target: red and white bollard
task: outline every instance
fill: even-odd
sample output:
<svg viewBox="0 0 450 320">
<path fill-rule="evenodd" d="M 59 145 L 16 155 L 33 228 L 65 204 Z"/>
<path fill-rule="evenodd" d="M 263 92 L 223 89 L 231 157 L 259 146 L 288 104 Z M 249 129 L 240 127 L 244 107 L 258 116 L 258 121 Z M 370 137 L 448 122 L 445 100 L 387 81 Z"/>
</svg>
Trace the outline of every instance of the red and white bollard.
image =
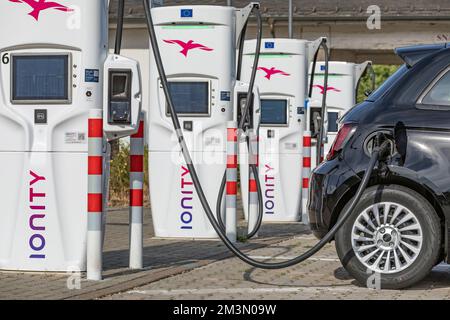
<svg viewBox="0 0 450 320">
<path fill-rule="evenodd" d="M 303 158 L 302 181 L 302 223 L 307 224 L 309 220 L 307 212 L 307 204 L 309 193 L 309 184 L 311 173 L 311 154 L 312 140 L 310 131 L 305 131 L 303 137 Z"/>
<path fill-rule="evenodd" d="M 249 167 L 249 183 L 248 216 L 248 233 L 251 233 L 254 229 L 257 223 L 258 213 L 258 196 L 257 189 L 256 178 L 250 166 Z M 259 164 L 259 138 L 257 134 L 254 130 L 249 130 L 249 164 L 254 165 L 258 168 Z M 253 237 L 257 237 L 256 233 Z"/>
<path fill-rule="evenodd" d="M 144 134 L 145 130 L 144 117 L 142 114 L 138 132 L 130 137 L 130 211 L 129 215 L 130 219 L 129 226 L 130 238 L 129 248 L 130 252 L 129 261 L 129 267 L 132 269 L 143 269 L 143 198 L 144 176 Z"/>
<path fill-rule="evenodd" d="M 103 217 L 103 137 L 103 110 L 99 109 L 93 109 L 89 111 L 88 130 L 88 209 L 87 259 L 87 280 L 102 280 L 102 269 L 103 263 L 102 259 L 103 243 L 103 229 L 102 225 Z"/>
<path fill-rule="evenodd" d="M 228 239 L 232 242 L 237 242 L 237 198 L 238 156 L 237 122 L 229 120 L 227 128 L 227 157 L 226 180 L 226 201 L 225 222 L 226 234 Z"/>
</svg>

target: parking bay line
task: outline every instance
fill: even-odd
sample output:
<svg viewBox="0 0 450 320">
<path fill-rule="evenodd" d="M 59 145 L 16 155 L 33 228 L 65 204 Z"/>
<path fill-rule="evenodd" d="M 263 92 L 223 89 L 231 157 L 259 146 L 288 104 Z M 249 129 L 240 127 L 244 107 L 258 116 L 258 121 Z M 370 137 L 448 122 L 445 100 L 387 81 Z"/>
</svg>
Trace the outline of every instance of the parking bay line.
<svg viewBox="0 0 450 320">
<path fill-rule="evenodd" d="M 249 257 L 253 259 L 264 260 L 291 260 L 297 258 L 296 256 L 251 256 Z M 316 258 L 313 257 L 308 259 L 309 260 L 316 261 L 333 262 L 340 262 L 340 260 L 336 258 L 332 258 L 318 257 Z"/>
<path fill-rule="evenodd" d="M 155 290 L 136 290 L 128 291 L 127 294 L 135 294 L 151 296 L 156 296 L 161 295 L 168 296 L 191 295 L 200 295 L 223 294 L 259 294 L 263 293 L 267 294 L 308 293 L 334 292 L 338 293 L 353 292 L 357 291 L 366 292 L 370 289 L 363 288 L 355 290 L 355 286 L 341 287 L 323 286 L 325 287 L 293 287 L 283 288 L 279 287 L 269 288 L 213 288 L 183 289 L 165 290 L 161 289 Z"/>
</svg>

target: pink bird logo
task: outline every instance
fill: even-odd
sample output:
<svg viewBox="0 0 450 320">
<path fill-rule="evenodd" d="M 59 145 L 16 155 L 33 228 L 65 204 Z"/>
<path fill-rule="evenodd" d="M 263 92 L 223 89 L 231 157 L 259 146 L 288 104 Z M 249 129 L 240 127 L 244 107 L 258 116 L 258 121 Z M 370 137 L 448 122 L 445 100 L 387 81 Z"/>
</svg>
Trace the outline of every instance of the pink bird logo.
<svg viewBox="0 0 450 320">
<path fill-rule="evenodd" d="M 212 51 L 214 50 L 204 45 L 197 43 L 196 43 L 192 40 L 190 40 L 186 43 L 180 40 L 162 40 L 165 42 L 171 44 L 175 44 L 179 45 L 182 49 L 180 52 L 182 54 L 186 57 L 188 56 L 189 51 L 196 49 L 202 50 L 205 51 Z"/>
<path fill-rule="evenodd" d="M 41 12 L 42 11 L 50 9 L 53 9 L 66 12 L 70 12 L 74 11 L 74 10 L 67 7 L 56 2 L 46 2 L 46 0 L 9 0 L 10 2 L 17 3 L 22 3 L 26 4 L 34 10 L 27 15 L 33 16 L 32 17 L 37 21 L 39 20 L 39 16 Z"/>
<path fill-rule="evenodd" d="M 322 91 L 320 92 L 322 95 L 325 93 L 325 89 L 324 86 L 319 85 L 315 85 L 312 87 L 317 88 L 318 88 Z M 337 89 L 338 88 L 328 86 L 327 89 L 327 93 L 328 91 L 341 92 L 341 90 Z"/>
<path fill-rule="evenodd" d="M 279 70 L 273 67 L 270 69 L 262 67 L 260 67 L 257 69 L 263 71 L 266 73 L 265 78 L 268 78 L 266 79 L 271 80 L 271 77 L 274 75 L 279 74 L 285 76 L 289 76 L 291 75 L 281 70 Z"/>
</svg>

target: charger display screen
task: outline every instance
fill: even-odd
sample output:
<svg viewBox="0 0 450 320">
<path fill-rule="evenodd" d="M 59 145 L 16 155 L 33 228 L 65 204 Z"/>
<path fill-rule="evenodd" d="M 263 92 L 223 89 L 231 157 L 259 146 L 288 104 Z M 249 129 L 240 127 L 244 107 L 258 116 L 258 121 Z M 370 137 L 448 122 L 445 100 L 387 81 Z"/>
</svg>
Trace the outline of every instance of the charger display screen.
<svg viewBox="0 0 450 320">
<path fill-rule="evenodd" d="M 129 78 L 128 74 L 123 74 L 117 73 L 119 74 L 113 74 L 112 77 L 112 91 L 111 95 L 112 99 L 128 99 L 129 95 L 129 86 L 128 84 Z"/>
<path fill-rule="evenodd" d="M 287 110 L 288 104 L 287 100 L 263 99 L 261 102 L 261 125 L 287 125 Z"/>
<path fill-rule="evenodd" d="M 210 97 L 209 82 L 183 82 L 169 82 L 169 89 L 175 109 L 178 115 L 185 116 L 190 116 L 209 115 L 209 103 Z M 167 108 L 167 115 L 171 114 Z"/>
<path fill-rule="evenodd" d="M 328 112 L 328 132 L 331 133 L 337 133 L 339 130 L 338 126 L 339 114 L 338 112 Z"/>
<path fill-rule="evenodd" d="M 60 102 L 64 103 L 69 101 L 69 55 L 14 55 L 12 58 L 12 102 L 34 103 L 53 102 Z"/>
</svg>

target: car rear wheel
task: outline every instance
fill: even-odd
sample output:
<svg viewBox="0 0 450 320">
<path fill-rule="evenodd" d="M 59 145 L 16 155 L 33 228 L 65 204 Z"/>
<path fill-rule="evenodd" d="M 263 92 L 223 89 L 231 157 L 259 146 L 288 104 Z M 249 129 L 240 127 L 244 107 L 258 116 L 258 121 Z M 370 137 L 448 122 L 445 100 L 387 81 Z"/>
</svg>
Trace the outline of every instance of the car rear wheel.
<svg viewBox="0 0 450 320">
<path fill-rule="evenodd" d="M 375 186 L 367 189 L 350 217 L 336 235 L 336 247 L 338 255 L 343 265 L 349 273 L 363 285 L 374 288 L 397 289 L 408 287 L 423 279 L 430 271 L 439 257 L 441 241 L 441 231 L 439 219 L 434 209 L 425 198 L 413 190 L 398 185 L 388 185 L 386 186 Z"/>
</svg>

